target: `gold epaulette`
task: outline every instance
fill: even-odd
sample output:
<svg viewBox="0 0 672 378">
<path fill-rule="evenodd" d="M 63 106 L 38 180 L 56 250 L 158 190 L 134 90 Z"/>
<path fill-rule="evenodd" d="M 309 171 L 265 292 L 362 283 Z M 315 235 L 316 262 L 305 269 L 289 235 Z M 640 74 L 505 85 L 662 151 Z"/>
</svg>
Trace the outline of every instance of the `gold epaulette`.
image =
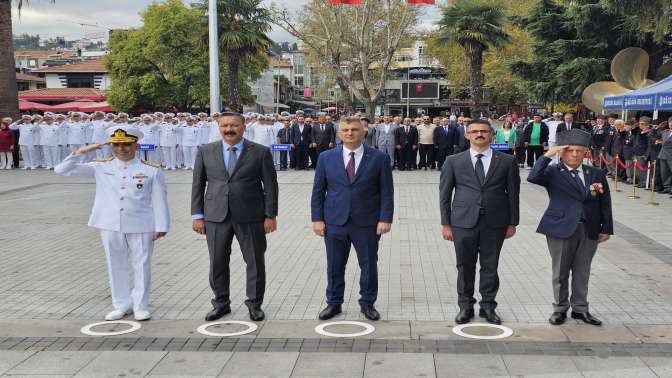
<svg viewBox="0 0 672 378">
<path fill-rule="evenodd" d="M 110 157 L 106 158 L 97 158 L 93 160 L 96 162 L 108 162 L 113 160 L 115 158 L 113 157 Z"/>
<path fill-rule="evenodd" d="M 159 164 L 149 161 L 145 160 L 141 160 L 142 163 L 149 166 L 156 168 L 160 168 L 161 166 Z"/>
</svg>

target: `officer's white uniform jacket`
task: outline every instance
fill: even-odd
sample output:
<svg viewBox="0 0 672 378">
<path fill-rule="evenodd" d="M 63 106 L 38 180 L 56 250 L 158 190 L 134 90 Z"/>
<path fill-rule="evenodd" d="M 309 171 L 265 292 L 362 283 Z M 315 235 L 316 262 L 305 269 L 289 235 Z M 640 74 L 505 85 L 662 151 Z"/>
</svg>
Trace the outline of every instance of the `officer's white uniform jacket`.
<svg viewBox="0 0 672 378">
<path fill-rule="evenodd" d="M 152 123 L 148 124 L 142 123 L 137 126 L 139 130 L 144 134 L 143 138 L 137 143 L 142 144 L 148 144 L 155 145 L 157 148 L 159 145 L 159 136 L 161 129 L 160 124 Z"/>
<path fill-rule="evenodd" d="M 92 129 L 92 133 L 91 142 L 98 144 L 106 143 L 109 137 L 106 133 L 106 129 L 110 126 L 107 121 L 101 120 L 95 120 L 91 122 L 93 126 Z"/>
<path fill-rule="evenodd" d="M 40 133 L 39 131 L 40 139 L 40 145 L 49 146 L 56 146 L 63 145 L 63 127 L 57 123 L 53 123 L 49 125 L 45 123 L 40 126 Z"/>
<path fill-rule="evenodd" d="M 68 140 L 67 144 L 72 145 L 83 145 L 88 143 L 89 127 L 86 122 L 70 122 L 67 124 L 68 128 Z"/>
<path fill-rule="evenodd" d="M 179 144 L 178 126 L 171 123 L 162 123 L 160 126 L 160 146 L 165 147 L 174 147 Z"/>
<path fill-rule="evenodd" d="M 65 160 L 56 166 L 54 170 L 57 174 L 74 177 L 95 177 L 96 183 L 96 192 L 94 204 L 88 225 L 95 228 L 126 233 L 138 233 L 169 232 L 170 218 L 165 180 L 162 170 L 155 165 L 136 158 L 126 162 L 121 161 L 115 158 L 99 159 L 89 163 L 79 163 L 80 155 L 70 154 Z"/>
<path fill-rule="evenodd" d="M 69 137 L 69 127 L 68 122 L 63 122 L 59 124 L 58 125 L 58 126 L 60 130 L 60 141 L 59 145 L 63 146 L 67 146 L 68 145 Z"/>
<path fill-rule="evenodd" d="M 40 144 L 40 126 L 32 123 L 26 123 L 20 124 L 14 123 L 9 126 L 10 129 L 15 130 L 19 130 L 19 144 L 25 146 L 35 146 Z"/>
<path fill-rule="evenodd" d="M 202 133 L 202 129 L 195 125 L 190 126 L 181 126 L 181 146 L 193 147 L 198 146 L 201 144 Z"/>
</svg>

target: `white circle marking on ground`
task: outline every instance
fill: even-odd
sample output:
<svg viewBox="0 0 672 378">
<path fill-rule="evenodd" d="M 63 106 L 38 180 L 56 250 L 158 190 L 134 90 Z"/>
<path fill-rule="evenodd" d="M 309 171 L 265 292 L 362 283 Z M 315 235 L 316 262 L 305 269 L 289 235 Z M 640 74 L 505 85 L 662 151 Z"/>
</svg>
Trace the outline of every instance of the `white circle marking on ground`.
<svg viewBox="0 0 672 378">
<path fill-rule="evenodd" d="M 258 326 L 254 323 L 243 321 L 229 320 L 224 321 L 219 321 L 207 323 L 202 325 L 197 328 L 197 332 L 204 335 L 208 336 L 221 337 L 227 337 L 238 336 L 248 334 L 257 330 Z M 247 326 L 248 328 L 238 332 L 226 333 L 220 333 L 209 331 L 208 332 L 207 328 L 217 325 L 221 325 L 222 324 L 235 324 Z"/>
<path fill-rule="evenodd" d="M 514 333 L 512 329 L 504 326 L 486 323 L 471 323 L 469 324 L 464 324 L 455 326 L 452 330 L 456 334 L 463 337 L 468 338 L 474 339 L 489 340 L 500 339 L 510 337 Z M 504 332 L 500 333 L 502 334 L 491 336 L 482 336 L 470 334 L 463 331 L 464 329 L 470 327 L 486 327 L 498 329 Z"/>
<path fill-rule="evenodd" d="M 355 321 L 337 321 L 333 322 L 325 323 L 319 325 L 315 327 L 315 332 L 323 336 L 344 338 L 347 337 L 357 337 L 367 335 L 372 333 L 375 331 L 375 327 L 372 325 L 367 323 Z M 352 325 L 359 326 L 364 328 L 364 330 L 360 332 L 343 334 L 329 332 L 324 329 L 330 326 L 334 326 L 336 325 Z"/>
<path fill-rule="evenodd" d="M 119 320 L 117 321 L 108 321 L 95 323 L 87 325 L 81 328 L 80 332 L 86 335 L 93 336 L 114 336 L 126 334 L 134 332 L 141 328 L 141 324 L 134 321 Z M 125 324 L 131 326 L 129 329 L 120 331 L 112 332 L 98 332 L 90 330 L 94 327 L 105 325 L 109 325 L 112 324 Z"/>
</svg>

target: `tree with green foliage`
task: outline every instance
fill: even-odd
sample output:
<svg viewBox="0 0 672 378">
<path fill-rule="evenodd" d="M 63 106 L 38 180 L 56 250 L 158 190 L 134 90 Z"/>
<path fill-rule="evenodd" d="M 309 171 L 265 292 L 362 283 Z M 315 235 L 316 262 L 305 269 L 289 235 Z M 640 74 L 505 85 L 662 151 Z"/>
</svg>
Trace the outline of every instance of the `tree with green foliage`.
<svg viewBox="0 0 672 378">
<path fill-rule="evenodd" d="M 242 111 L 243 97 L 241 87 L 245 85 L 241 80 L 245 75 L 241 75 L 245 63 L 266 55 L 274 44 L 266 34 L 271 31 L 272 17 L 270 11 L 261 4 L 263 0 L 217 0 L 218 16 L 218 26 L 220 53 L 226 59 L 228 76 L 228 107 L 235 111 Z M 205 14 L 208 8 L 208 0 L 203 0 L 195 6 Z M 203 18 L 203 25 L 207 28 L 207 18 Z"/>
<path fill-rule="evenodd" d="M 201 43 L 201 34 L 199 28 L 194 26 L 200 23 L 201 13 L 184 5 L 180 0 L 169 0 L 163 4 L 153 3 L 142 14 L 143 27 L 136 29 L 114 32 L 109 41 L 110 53 L 105 59 L 112 79 L 112 86 L 108 100 L 116 109 L 127 111 L 135 107 L 141 107 L 151 109 L 166 109 L 173 106 L 183 110 L 196 106 L 202 107 L 208 103 L 208 76 L 207 57 Z"/>
<path fill-rule="evenodd" d="M 392 59 L 399 48 L 410 45 L 415 36 L 415 28 L 420 13 L 419 7 L 410 5 L 404 0 L 366 0 L 361 4 L 356 6 L 332 4 L 324 0 L 311 0 L 298 12 L 291 12 L 287 9 L 275 9 L 275 23 L 302 42 L 301 47 L 319 70 L 326 72 L 326 76 L 334 77 L 335 81 L 346 93 L 350 92 L 365 105 L 367 116 L 373 118 L 376 104 L 380 98 L 391 70 Z"/>
<path fill-rule="evenodd" d="M 457 45 L 463 50 L 469 67 L 469 83 L 472 101 L 473 105 L 477 106 L 483 102 L 483 54 L 491 48 L 502 48 L 509 40 L 509 35 L 504 31 L 503 27 L 505 20 L 505 8 L 504 3 L 498 1 L 480 0 L 457 0 L 441 10 L 443 14 L 442 19 L 438 22 L 439 32 L 435 39 L 436 43 L 448 46 Z"/>
<path fill-rule="evenodd" d="M 556 103 L 575 103 L 579 101 L 585 88 L 596 81 L 611 80 L 610 69 L 611 60 L 623 48 L 634 46 L 643 47 L 651 56 L 650 72 L 654 73 L 663 62 L 663 56 L 670 52 L 670 46 L 655 42 L 654 32 L 643 30 L 639 33 L 623 33 L 630 17 L 619 13 L 616 8 L 605 7 L 602 0 L 579 0 L 563 3 L 552 0 L 539 0 L 527 15 L 517 20 L 535 39 L 532 49 L 533 53 L 531 59 L 521 59 L 511 65 L 511 70 L 529 83 L 529 96 L 538 101 Z"/>
<path fill-rule="evenodd" d="M 209 102 L 209 68 L 207 47 L 203 42 L 207 37 L 207 31 L 200 27 L 204 15 L 200 9 L 185 6 L 180 0 L 169 0 L 164 3 L 150 5 L 142 14 L 143 24 L 142 28 L 113 32 L 109 41 L 110 54 L 104 59 L 112 78 L 112 86 L 108 99 L 115 109 L 121 111 L 128 111 L 134 108 L 159 109 L 163 110 L 173 107 L 187 111 L 193 108 L 206 108 Z M 246 56 L 241 62 L 240 80 L 238 92 L 244 103 L 252 103 L 254 99 L 249 86 L 244 83 L 256 80 L 267 66 L 268 59 L 263 55 Z M 221 62 L 220 69 L 222 93 L 227 93 L 230 83 L 226 62 Z"/>
</svg>

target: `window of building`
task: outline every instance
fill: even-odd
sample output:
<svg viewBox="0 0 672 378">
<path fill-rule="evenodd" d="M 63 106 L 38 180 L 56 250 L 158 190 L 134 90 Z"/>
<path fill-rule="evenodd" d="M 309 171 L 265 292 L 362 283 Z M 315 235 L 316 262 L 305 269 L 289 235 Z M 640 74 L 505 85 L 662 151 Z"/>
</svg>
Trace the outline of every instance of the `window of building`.
<svg viewBox="0 0 672 378">
<path fill-rule="evenodd" d="M 80 75 L 68 75 L 67 80 L 67 88 L 94 88 L 94 75 L 78 74 Z"/>
<path fill-rule="evenodd" d="M 295 76 L 294 81 L 294 86 L 303 88 L 302 87 L 304 86 L 304 80 L 303 76 Z"/>
</svg>

